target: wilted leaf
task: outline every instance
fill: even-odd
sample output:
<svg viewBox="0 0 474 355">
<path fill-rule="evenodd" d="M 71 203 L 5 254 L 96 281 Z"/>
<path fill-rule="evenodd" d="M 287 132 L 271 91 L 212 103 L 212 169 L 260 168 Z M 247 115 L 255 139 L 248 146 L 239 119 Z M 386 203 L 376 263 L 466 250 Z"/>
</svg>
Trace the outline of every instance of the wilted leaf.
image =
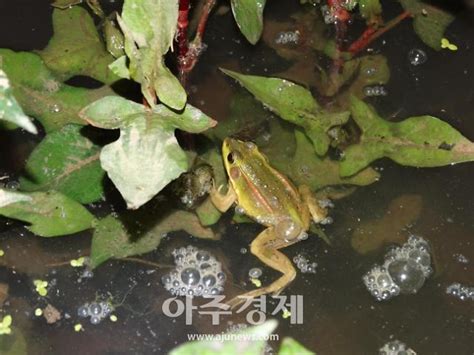
<svg viewBox="0 0 474 355">
<path fill-rule="evenodd" d="M 392 244 L 402 244 L 406 238 L 406 234 L 402 232 L 419 218 L 423 205 L 422 197 L 418 195 L 402 195 L 391 201 L 383 217 L 375 220 L 369 220 L 359 224 L 357 228 L 352 235 L 351 242 L 352 247 L 360 254 L 365 254 L 376 250 L 385 245 Z"/>
<path fill-rule="evenodd" d="M 43 125 L 46 131 L 52 131 L 60 128 L 66 124 L 70 123 L 85 124 L 78 116 L 78 112 L 87 105 L 106 95 L 112 95 L 113 93 L 109 87 L 104 87 L 97 89 L 87 89 L 69 86 L 58 81 L 54 75 L 48 70 L 44 63 L 38 55 L 26 52 L 19 52 L 17 53 L 7 49 L 0 49 L 0 55 L 3 60 L 3 69 L 9 77 L 13 93 L 26 114 L 33 116 Z"/>
<path fill-rule="evenodd" d="M 50 40 L 47 47 L 39 52 L 45 63 L 51 70 L 64 80 L 76 75 L 80 75 L 89 76 L 104 83 L 109 84 L 115 82 L 118 78 L 109 70 L 108 65 L 113 62 L 114 58 L 107 52 L 104 44 L 103 44 L 95 26 L 92 18 L 84 8 L 78 6 L 74 6 L 65 10 L 57 9 L 53 10 L 53 26 L 54 34 Z"/>
<path fill-rule="evenodd" d="M 323 110 L 312 96 L 308 90 L 302 87 L 284 79 L 264 77 L 240 74 L 229 70 L 222 69 L 223 72 L 236 80 L 248 90 L 260 101 L 267 107 L 284 119 L 292 123 L 304 128 L 307 135 L 312 141 L 315 151 L 320 155 L 324 155 L 327 151 L 330 141 L 327 132 L 331 127 L 346 123 L 349 117 L 349 112 L 338 112 L 332 113 Z"/>
<path fill-rule="evenodd" d="M 121 134 L 119 139 L 103 148 L 100 155 L 101 165 L 127 202 L 128 208 L 135 209 L 147 202 L 171 181 L 188 169 L 188 163 L 186 155 L 179 145 L 174 134 L 175 127 L 189 132 L 198 133 L 214 125 L 215 122 L 199 110 L 188 104 L 180 114 L 170 110 L 163 105 L 158 105 L 150 110 L 141 105 L 117 96 L 111 96 L 102 99 L 88 106 L 81 112 L 81 116 L 94 126 L 107 129 L 120 128 Z"/>
<path fill-rule="evenodd" d="M 251 44 L 256 44 L 260 38 L 263 28 L 263 13 L 266 1 L 267 0 L 231 0 L 232 11 L 237 24 L 241 32 Z"/>
<path fill-rule="evenodd" d="M 183 355 L 194 354 L 217 355 L 221 354 L 232 355 L 256 355 L 263 354 L 266 343 L 265 339 L 275 330 L 278 324 L 276 320 L 271 319 L 260 325 L 246 328 L 238 332 L 235 332 L 236 336 L 232 340 L 222 341 L 218 339 L 216 340 L 204 340 L 188 342 L 181 345 L 171 350 L 170 355 Z"/>
<path fill-rule="evenodd" d="M 0 208 L 0 215 L 30 223 L 27 229 L 39 236 L 44 237 L 52 237 L 72 234 L 90 228 L 94 217 L 79 203 L 55 191 L 47 192 L 21 193 L 26 199 L 9 204 Z M 0 189 L 0 197 L 5 194 L 11 194 L 11 191 Z"/>
<path fill-rule="evenodd" d="M 414 17 L 413 24 L 414 30 L 423 42 L 435 50 L 441 50 L 441 40 L 444 36 L 444 33 L 449 25 L 454 19 L 454 16 L 443 10 L 434 6 L 425 3 L 418 0 L 399 0 L 404 9 L 409 12 Z"/>
<path fill-rule="evenodd" d="M 90 260 L 91 258 L 91 267 L 95 268 L 104 262 L 112 258 L 121 258 L 129 256 L 143 254 L 154 250 L 159 244 L 164 235 L 170 232 L 175 231 L 184 230 L 194 236 L 207 239 L 213 239 L 214 237 L 212 230 L 201 226 L 197 217 L 193 214 L 189 212 L 176 210 L 170 212 L 165 216 L 154 215 L 148 211 L 141 211 L 136 211 L 130 212 L 124 216 L 120 220 L 110 215 L 96 223 L 92 242 Z"/>
<path fill-rule="evenodd" d="M 25 115 L 14 96 L 10 83 L 5 73 L 0 68 L 0 120 L 4 120 L 12 123 L 24 129 L 33 134 L 37 134 L 37 130 L 33 123 L 31 122 L 30 118 Z M 2 57 L 0 57 L 0 65 L 2 60 Z"/>
<path fill-rule="evenodd" d="M 163 57 L 171 47 L 177 27 L 178 15 L 178 0 L 125 0 L 121 17 L 116 18 L 125 36 L 125 51 L 130 61 L 129 68 L 130 77 L 141 84 L 142 92 L 150 106 L 154 106 L 156 102 L 156 94 L 162 103 L 176 110 L 182 109 L 186 103 L 186 92 L 179 82 L 165 66 Z"/>
<path fill-rule="evenodd" d="M 470 161 L 474 160 L 474 144 L 448 124 L 433 116 L 424 116 L 412 117 L 398 123 L 388 122 L 379 117 L 375 111 L 362 101 L 352 96 L 351 104 L 352 116 L 362 131 L 359 143 L 348 147 L 345 151 L 344 159 L 341 163 L 341 176 L 349 176 L 355 174 L 375 160 L 383 157 L 387 157 L 402 165 L 418 167 L 432 167 L 448 165 L 454 163 Z"/>
<path fill-rule="evenodd" d="M 298 185 L 304 184 L 310 187 L 314 191 L 326 186 L 339 185 L 352 185 L 365 186 L 375 182 L 379 179 L 380 175 L 376 171 L 369 167 L 362 170 L 353 176 L 347 177 L 341 177 L 339 172 L 340 168 L 340 162 L 332 160 L 328 157 L 321 158 L 316 155 L 310 141 L 302 132 L 297 131 L 295 132 L 297 147 L 294 157 L 289 159 L 289 166 L 288 173 L 290 178 Z"/>
<path fill-rule="evenodd" d="M 20 188 L 24 191 L 37 191 L 56 190 L 81 203 L 91 203 L 101 198 L 103 191 L 103 180 L 105 173 L 100 166 L 99 157 L 100 147 L 96 145 L 88 138 L 80 133 L 83 126 L 73 125 L 66 125 L 62 129 L 47 135 L 29 156 L 25 169 L 24 176 L 20 178 Z"/>
<path fill-rule="evenodd" d="M 315 353 L 307 349 L 301 344 L 292 338 L 288 337 L 285 337 L 282 342 L 280 348 L 278 352 L 278 355 L 315 355 Z"/>
</svg>

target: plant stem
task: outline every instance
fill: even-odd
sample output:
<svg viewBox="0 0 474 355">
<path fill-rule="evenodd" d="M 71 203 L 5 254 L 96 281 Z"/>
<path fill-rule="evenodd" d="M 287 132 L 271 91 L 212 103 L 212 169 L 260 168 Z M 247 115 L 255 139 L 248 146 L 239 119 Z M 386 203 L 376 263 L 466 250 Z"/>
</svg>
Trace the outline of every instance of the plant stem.
<svg viewBox="0 0 474 355">
<path fill-rule="evenodd" d="M 185 57 L 188 51 L 188 46 L 187 31 L 189 23 L 188 19 L 189 13 L 190 4 L 190 0 L 180 0 L 179 5 L 177 37 L 178 51 L 178 58 Z"/>
<path fill-rule="evenodd" d="M 357 54 L 368 46 L 372 42 L 386 32 L 393 28 L 405 19 L 412 15 L 407 11 L 405 11 L 393 19 L 386 23 L 386 25 L 377 30 L 372 27 L 368 27 L 360 37 L 354 42 L 349 46 L 348 51 L 353 55 Z"/>
</svg>

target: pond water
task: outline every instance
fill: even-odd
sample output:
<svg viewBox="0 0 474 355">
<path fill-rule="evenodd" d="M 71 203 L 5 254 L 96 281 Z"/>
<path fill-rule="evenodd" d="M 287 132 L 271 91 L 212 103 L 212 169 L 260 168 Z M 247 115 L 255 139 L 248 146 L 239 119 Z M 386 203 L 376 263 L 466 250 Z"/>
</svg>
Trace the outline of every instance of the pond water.
<svg viewBox="0 0 474 355">
<path fill-rule="evenodd" d="M 308 239 L 282 250 L 291 259 L 300 254 L 317 264 L 316 273 L 300 273 L 283 294 L 304 296 L 303 324 L 292 324 L 280 314 L 267 317 L 278 319 L 279 325 L 275 332 L 279 337 L 290 336 L 318 354 L 374 354 L 387 342 L 397 339 L 405 343 L 419 354 L 474 354 L 474 300 L 463 301 L 446 293 L 446 288 L 456 282 L 474 287 L 474 189 L 473 184 L 474 164 L 468 163 L 439 168 L 419 169 L 400 166 L 388 160 L 379 160 L 373 165 L 381 175 L 380 181 L 358 189 L 347 197 L 335 201 L 330 213 L 335 222 L 323 228 L 331 245 L 311 233 Z M 170 270 L 132 261 L 109 261 L 94 270 L 93 278 L 83 277 L 83 269 L 70 268 L 67 261 L 89 253 L 92 231 L 62 238 L 39 238 L 28 232 L 21 224 L 1 219 L 0 224 L 0 249 L 6 251 L 0 262 L 0 284 L 9 284 L 8 298 L 2 309 L 4 313 L 12 314 L 15 326 L 25 337 L 29 354 L 62 354 L 68 351 L 85 354 L 165 353 L 188 339 L 188 334 L 220 334 L 233 325 L 245 323 L 245 312 L 224 317 L 219 325 L 211 325 L 209 316 L 194 313 L 192 325 L 186 325 L 184 315 L 172 319 L 163 313 L 162 304 L 170 295 L 161 284 L 161 277 Z M 448 30 L 449 39 L 460 48 L 457 52 L 444 50 L 436 52 L 425 46 L 414 34 L 410 21 L 403 22 L 371 45 L 371 52 L 387 56 L 392 78 L 386 86 L 387 95 L 368 100 L 382 116 L 394 121 L 417 115 L 429 114 L 443 119 L 474 141 L 474 85 L 474 12 L 460 4 L 450 5 L 457 18 Z M 230 12 L 220 9 L 219 14 L 211 17 L 205 39 L 208 46 L 190 78 L 190 102 L 221 122 L 232 114 L 231 104 L 236 96 L 248 98 L 243 90 L 216 69 L 222 67 L 258 75 L 279 76 L 311 84 L 311 73 L 320 57 L 307 50 L 293 51 L 291 60 L 281 58 L 265 39 L 254 47 L 246 43 L 233 22 Z M 173 264 L 172 250 L 189 245 L 208 251 L 220 260 L 227 275 L 226 294 L 232 296 L 255 287 L 248 279 L 249 269 L 258 267 L 264 272 L 260 278 L 264 286 L 279 276 L 248 253 L 242 252 L 263 228 L 253 223 L 231 223 L 231 212 L 214 227 L 222 239 L 215 241 L 194 238 L 183 232 L 169 233 L 156 250 L 139 258 L 166 265 Z M 411 234 L 421 236 L 429 242 L 434 271 L 415 295 L 400 295 L 388 301 L 378 302 L 369 294 L 362 281 L 362 276 L 376 264 L 381 264 L 390 245 L 404 243 Z M 0 3 L 0 47 L 18 50 L 32 50 L 44 47 L 52 33 L 49 0 L 23 0 Z M 0 173 L 13 180 L 18 177 L 26 159 L 39 140 L 24 132 L 0 131 Z M 292 30 L 291 17 L 303 10 L 296 0 L 269 1 L 265 12 L 266 28 Z M 117 322 L 105 319 L 97 326 L 77 316 L 77 309 L 83 304 L 112 297 Z M 111 209 L 119 212 L 124 208 L 115 192 L 109 199 L 90 207 L 99 216 L 105 216 Z M 45 307 L 49 303 L 62 312 L 62 319 L 50 325 L 34 314 L 35 309 Z M 292 129 L 256 103 L 256 115 L 264 116 L 264 128 L 275 123 L 283 130 Z M 40 298 L 32 285 L 35 279 L 49 280 L 50 284 L 47 298 Z M 410 65 L 409 53 L 413 48 L 426 52 L 427 62 L 417 66 Z M 388 4 L 384 17 L 391 18 L 400 12 L 398 5 Z M 257 139 L 270 132 L 250 129 L 250 138 Z M 254 106 L 249 104 L 238 111 L 251 115 Z M 85 331 L 75 332 L 73 326 L 81 322 Z M 277 350 L 279 342 L 269 342 L 272 348 Z M 271 301 L 268 309 L 274 309 L 276 303 Z"/>
</svg>

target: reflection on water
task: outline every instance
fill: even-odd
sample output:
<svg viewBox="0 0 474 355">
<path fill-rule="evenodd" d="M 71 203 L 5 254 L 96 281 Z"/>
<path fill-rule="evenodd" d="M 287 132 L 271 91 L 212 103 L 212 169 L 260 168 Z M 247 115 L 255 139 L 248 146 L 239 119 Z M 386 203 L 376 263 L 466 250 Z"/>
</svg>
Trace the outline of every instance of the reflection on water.
<svg viewBox="0 0 474 355">
<path fill-rule="evenodd" d="M 474 164 L 466 164 L 434 169 L 404 168 L 386 160 L 375 163 L 382 180 L 337 201 L 332 213 L 335 223 L 324 228 L 331 241 L 331 246 L 313 236 L 283 251 L 291 259 L 301 254 L 317 264 L 316 273 L 300 273 L 284 294 L 304 296 L 304 323 L 293 325 L 279 315 L 279 336 L 291 336 L 319 354 L 373 354 L 387 342 L 398 339 L 420 354 L 469 354 L 473 352 L 474 312 L 472 301 L 463 301 L 445 292 L 452 283 L 474 286 L 473 262 L 474 258 L 474 205 L 472 180 Z M 0 220 L 0 247 L 6 254 L 0 258 L 0 303 L 4 311 L 12 314 L 14 331 L 26 337 L 29 353 L 40 354 L 60 353 L 65 349 L 74 348 L 77 353 L 97 354 L 112 353 L 162 353 L 187 340 L 188 333 L 218 333 L 245 321 L 245 315 L 235 314 L 217 326 L 211 326 L 208 317 L 194 315 L 192 325 L 185 325 L 184 317 L 170 318 L 163 314 L 162 303 L 170 297 L 160 280 L 170 269 L 132 261 L 111 261 L 96 269 L 92 278 L 83 278 L 83 269 L 70 267 L 68 261 L 89 253 L 90 232 L 57 239 L 40 239 L 30 234 L 19 224 Z M 471 50 L 474 27 L 468 13 L 461 13 L 448 34 L 460 48 L 456 53 L 445 51 L 437 53 L 424 47 L 414 35 L 409 24 L 403 24 L 374 43 L 373 51 L 387 56 L 392 72 L 386 95 L 370 99 L 381 114 L 394 120 L 418 114 L 432 114 L 446 121 L 474 140 L 474 124 L 471 117 L 474 106 L 473 73 L 474 54 Z M 270 1 L 266 13 L 268 22 L 264 42 L 252 48 L 240 37 L 228 13 L 212 18 L 206 40 L 209 46 L 191 79 L 193 87 L 192 103 L 221 121 L 229 115 L 232 97 L 241 90 L 217 71 L 217 66 L 263 75 L 278 75 L 311 85 L 316 80 L 314 68 L 319 56 L 304 46 L 297 47 L 290 40 L 285 51 L 266 46 L 276 33 L 293 31 L 288 15 L 299 8 L 298 1 Z M 181 233 L 172 233 L 163 240 L 158 249 L 142 259 L 166 265 L 173 264 L 172 250 L 189 245 L 208 251 L 218 259 L 227 275 L 225 294 L 232 296 L 254 287 L 249 278 L 249 270 L 258 266 L 263 272 L 259 279 L 265 286 L 279 276 L 248 253 L 241 252 L 263 228 L 255 224 L 232 224 L 228 215 L 214 228 L 222 236 L 220 241 L 200 240 Z M 434 273 L 415 295 L 401 295 L 386 302 L 377 302 L 365 288 L 361 277 L 375 264 L 380 262 L 391 245 L 404 243 L 410 234 L 422 236 L 430 243 Z M 1 132 L 1 173 L 18 173 L 35 142 L 22 133 Z M 104 318 L 98 325 L 82 322 L 84 331 L 74 332 L 74 325 L 81 322 L 76 310 L 82 305 L 110 299 L 115 308 L 116 323 Z M 49 304 L 61 313 L 62 319 L 50 325 L 33 313 L 36 308 L 44 309 Z M 45 13 L 39 22 L 27 27 L 47 38 L 49 33 L 49 13 Z M 48 296 L 44 299 L 36 294 L 33 283 L 35 279 L 48 280 Z M 274 125 L 275 117 L 267 112 L 256 132 L 260 135 Z M 11 24 L 11 29 L 0 33 L 0 47 L 9 46 L 12 40 L 7 38 L 19 25 Z M 18 41 L 23 50 L 35 47 L 34 42 Z M 49 2 L 29 1 L 44 9 Z M 14 5 L 19 12 L 29 2 Z M 20 38 L 31 35 L 23 28 Z M 420 58 L 420 51 L 426 54 L 425 63 Z M 297 41 L 305 40 L 303 32 Z"/>
</svg>

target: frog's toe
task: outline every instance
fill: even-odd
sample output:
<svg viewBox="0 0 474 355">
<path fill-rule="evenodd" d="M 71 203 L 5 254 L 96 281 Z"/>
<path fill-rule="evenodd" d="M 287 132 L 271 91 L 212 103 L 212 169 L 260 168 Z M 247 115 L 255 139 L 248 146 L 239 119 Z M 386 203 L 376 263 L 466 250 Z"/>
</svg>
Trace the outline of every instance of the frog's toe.
<svg viewBox="0 0 474 355">
<path fill-rule="evenodd" d="M 321 199 L 317 201 L 320 207 L 325 209 L 328 208 L 334 208 L 334 203 L 329 199 Z"/>
</svg>

